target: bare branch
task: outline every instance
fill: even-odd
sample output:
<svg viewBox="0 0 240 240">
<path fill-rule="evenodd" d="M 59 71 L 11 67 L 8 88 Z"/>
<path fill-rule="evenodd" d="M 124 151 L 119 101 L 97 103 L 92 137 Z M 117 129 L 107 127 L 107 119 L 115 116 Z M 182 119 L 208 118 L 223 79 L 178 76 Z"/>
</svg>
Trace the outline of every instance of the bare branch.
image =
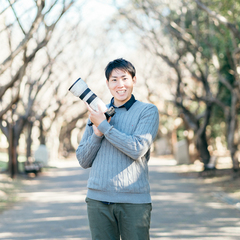
<svg viewBox="0 0 240 240">
<path fill-rule="evenodd" d="M 31 7 L 22 13 L 19 17 L 20 18 L 30 11 L 34 9 L 36 7 L 34 6 L 32 7 Z M 0 33 L 4 32 L 4 31 L 14 25 L 15 21 L 12 22 L 12 23 L 8 25 L 0 31 Z M 17 0 L 14 2 L 19 1 Z M 1 16 L 1 12 L 0 14 Z"/>
<path fill-rule="evenodd" d="M 18 103 L 19 97 L 19 90 L 18 93 L 16 95 L 11 101 L 5 109 L 0 112 L 0 120 L 6 112 L 12 108 L 12 105 L 16 103 L 17 101 Z"/>
<path fill-rule="evenodd" d="M 191 113 L 181 102 L 175 101 L 176 106 L 178 106 L 181 112 L 182 112 L 185 119 L 191 128 L 195 131 L 198 129 L 198 122 L 194 114 Z"/>
<path fill-rule="evenodd" d="M 15 16 L 20 28 L 21 28 L 22 31 L 25 36 L 26 34 L 26 33 L 23 28 L 16 13 L 15 9 L 14 9 L 12 4 L 10 0 L 8 0 L 10 6 Z"/>
<path fill-rule="evenodd" d="M 170 24 L 171 27 L 176 30 L 175 32 L 171 31 L 176 37 L 180 38 L 185 42 L 188 44 L 190 44 L 196 48 L 198 47 L 197 43 L 196 42 L 189 33 L 186 32 L 186 31 L 173 21 L 171 21 Z M 178 31 L 178 35 L 177 33 Z"/>
<path fill-rule="evenodd" d="M 14 75 L 9 83 L 5 85 L 0 88 L 0 99 L 1 99 L 7 90 L 12 87 L 17 80 L 21 80 L 25 73 L 27 65 L 25 61 L 24 63 L 18 70 L 15 75 Z M 26 53 L 26 49 L 24 54 L 25 55 Z"/>
<path fill-rule="evenodd" d="M 0 15 L 4 13 L 10 6 L 11 5 L 15 4 L 18 0 L 12 0 L 11 2 L 10 0 L 10 5 L 6 7 L 6 8 L 1 11 L 3 12 L 0 12 Z"/>
<path fill-rule="evenodd" d="M 44 6 L 44 4 L 39 4 L 37 14 L 28 33 L 25 36 L 25 37 L 19 44 L 16 48 L 7 59 L 5 59 L 3 63 L 0 66 L 0 75 L 11 65 L 11 61 L 26 47 L 28 42 L 32 36 L 37 30 L 43 18 L 43 16 L 41 13 L 42 10 Z"/>
<path fill-rule="evenodd" d="M 57 21 L 59 21 L 61 16 L 67 11 L 73 3 L 75 1 L 72 1 L 67 7 L 63 7 L 63 8 L 62 12 L 56 22 L 50 26 L 47 30 L 45 38 L 42 40 L 32 52 L 29 56 L 25 56 L 24 61 L 24 65 L 20 67 L 18 71 L 9 83 L 4 86 L 0 89 L 0 98 L 2 97 L 8 88 L 12 87 L 14 83 L 18 80 L 19 80 L 19 74 L 25 72 L 26 68 L 28 64 L 35 56 L 38 51 L 45 46 L 46 46 L 49 41 L 53 30 L 56 25 Z M 12 53 L 6 61 L 5 59 L 5 63 L 4 70 L 7 69 L 8 65 L 10 65 L 13 58 L 10 56 L 14 55 Z M 24 38 L 26 39 L 25 45 L 27 43 L 29 39 Z M 22 51 L 23 46 L 21 46 L 19 45 Z M 38 22 L 42 17 L 41 15 L 40 18 L 39 17 Z M 0 76 L 1 74 L 1 69 L 0 71 Z M 40 12 L 39 8 L 38 9 Z M 16 52 L 17 48 L 15 51 Z M 26 49 L 25 52 L 26 54 Z"/>
</svg>

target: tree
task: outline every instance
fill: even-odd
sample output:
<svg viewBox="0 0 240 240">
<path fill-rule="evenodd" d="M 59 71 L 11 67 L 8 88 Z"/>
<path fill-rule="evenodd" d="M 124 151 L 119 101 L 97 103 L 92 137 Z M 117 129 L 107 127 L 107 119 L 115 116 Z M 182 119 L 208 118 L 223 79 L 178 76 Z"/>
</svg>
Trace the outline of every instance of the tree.
<svg viewBox="0 0 240 240">
<path fill-rule="evenodd" d="M 170 7 L 154 1 L 134 1 L 131 8 L 120 9 L 121 14 L 127 18 L 142 36 L 142 41 L 145 47 L 153 54 L 163 59 L 175 72 L 176 79 L 175 104 L 178 107 L 180 116 L 182 116 L 188 128 L 194 130 L 196 139 L 196 145 L 206 167 L 210 158 L 206 136 L 205 134 L 207 125 L 209 121 L 211 109 L 211 104 L 208 103 L 204 109 L 203 105 L 197 100 L 192 97 L 197 95 L 196 93 L 197 85 L 202 84 L 205 91 L 199 93 L 208 95 L 211 94 L 209 85 L 207 81 L 207 76 L 202 68 L 207 67 L 199 62 L 200 58 L 197 58 L 198 47 L 191 35 L 187 33 L 185 20 L 184 22 L 182 18 L 181 13 L 177 14 L 173 11 L 172 12 Z M 171 36 L 170 46 L 169 44 L 163 34 Z M 186 91 L 188 84 L 192 86 L 190 91 Z M 167 18 L 165 15 L 166 7 L 169 11 Z M 133 8 L 137 14 L 133 15 L 132 13 Z M 184 8 L 178 4 L 178 8 L 182 9 Z M 191 58 L 191 62 L 189 61 L 188 52 Z M 199 74 L 194 73 L 197 68 Z M 194 105 L 189 103 L 194 102 Z"/>
<path fill-rule="evenodd" d="M 28 121 L 31 117 L 33 105 L 35 99 L 42 86 L 47 82 L 48 78 L 44 75 L 45 71 L 49 74 L 51 73 L 51 68 L 48 68 L 52 61 L 46 63 L 42 70 L 43 75 L 32 81 L 31 79 L 27 79 L 27 73 L 38 53 L 45 49 L 49 42 L 58 23 L 65 13 L 72 7 L 75 2 L 74 0 L 66 2 L 64 1 L 55 1 L 49 4 L 51 5 L 46 5 L 44 0 L 31 2 L 32 5 L 26 11 L 23 15 L 19 16 L 15 8 L 19 1 L 12 2 L 8 1 L 7 7 L 1 11 L 1 17 L 6 19 L 5 24 L 1 31 L 3 39 L 7 35 L 8 37 L 9 49 L 4 49 L 4 53 L 1 55 L 6 58 L 1 62 L 0 69 L 0 76 L 2 84 L 0 92 L 1 105 L 0 120 L 0 127 L 2 131 L 7 138 L 9 143 L 9 169 L 11 177 L 15 177 L 18 167 L 18 155 L 17 151 L 18 141 L 23 130 Z M 22 100 L 22 96 L 24 88 L 28 88 L 29 92 L 27 105 L 26 106 Z M 34 17 L 29 17 L 27 22 L 22 23 L 21 21 L 26 13 L 33 15 L 34 13 Z M 12 21 L 6 17 L 12 13 L 16 19 Z M 15 35 L 19 35 L 16 41 Z"/>
<path fill-rule="evenodd" d="M 192 1 L 178 1 L 167 3 L 159 1 L 144 0 L 142 1 L 129 1 L 129 5 L 118 9 L 121 14 L 142 38 L 142 42 L 147 49 L 153 54 L 162 58 L 175 71 L 176 81 L 175 104 L 179 111 L 180 116 L 184 119 L 186 128 L 193 129 L 195 134 L 195 143 L 206 169 L 210 158 L 210 154 L 208 146 L 208 140 L 210 136 L 207 136 L 206 130 L 210 123 L 213 107 L 217 104 L 222 107 L 227 106 L 219 98 L 222 94 L 222 88 L 218 88 L 219 79 L 217 78 L 220 76 L 221 83 L 225 82 L 224 87 L 230 89 L 229 83 L 215 66 L 216 58 L 220 53 L 219 44 L 227 50 L 227 44 L 222 37 L 223 30 L 216 27 L 211 15 L 200 9 L 200 2 L 195 0 L 196 4 Z M 225 22 L 225 24 L 232 32 L 235 37 L 239 37 L 236 24 Z M 232 104 L 236 106 L 236 98 L 232 93 Z M 236 129 L 236 125 L 233 120 L 229 126 Z M 234 109 L 231 114 L 235 117 L 231 118 L 236 120 L 236 111 Z M 222 16 L 214 14 L 222 19 Z M 229 37 L 229 31 L 225 34 Z M 231 86 L 231 92 L 234 92 Z M 231 149 L 237 149 L 236 146 Z M 227 55 L 226 51 L 223 55 Z M 233 58 L 231 62 L 235 62 Z M 232 142 L 228 140 L 228 143 Z"/>
<path fill-rule="evenodd" d="M 216 103 L 222 108 L 225 116 L 227 127 L 226 133 L 227 139 L 228 148 L 230 151 L 234 169 L 239 171 L 239 161 L 237 158 L 237 152 L 239 144 L 238 116 L 240 107 L 240 70 L 239 72 L 240 64 L 240 51 L 239 47 L 240 39 L 239 23 L 240 21 L 239 14 L 240 4 L 232 1 L 226 2 L 223 3 L 219 12 L 215 12 L 215 6 L 211 4 L 212 11 L 205 3 L 195 0 L 198 7 L 208 14 L 209 17 L 212 18 L 217 29 L 221 35 L 219 37 L 225 36 L 224 43 L 222 51 L 224 52 L 224 57 L 217 53 L 214 65 L 219 76 L 220 86 L 224 86 L 226 91 L 230 93 L 230 101 L 226 102 L 221 96 L 217 99 Z"/>
</svg>

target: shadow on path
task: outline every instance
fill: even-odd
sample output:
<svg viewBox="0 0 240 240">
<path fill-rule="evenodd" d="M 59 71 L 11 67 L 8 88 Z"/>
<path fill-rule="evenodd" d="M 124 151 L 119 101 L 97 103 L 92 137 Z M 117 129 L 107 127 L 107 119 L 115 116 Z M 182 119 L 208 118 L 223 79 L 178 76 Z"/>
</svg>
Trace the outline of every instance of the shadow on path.
<svg viewBox="0 0 240 240">
<path fill-rule="evenodd" d="M 236 209 L 232 206 L 221 202 L 214 198 L 214 191 L 218 190 L 203 184 L 201 179 L 186 177 L 185 178 L 175 173 L 174 170 L 175 166 L 167 166 L 167 160 L 156 159 L 152 158 L 149 166 L 150 174 L 150 180 L 151 186 L 153 207 L 151 229 L 151 239 L 171 240 L 178 239 L 224 240 L 240 240 L 240 211 Z"/>
<path fill-rule="evenodd" d="M 52 169 L 34 179 L 24 181 L 25 185 L 24 190 L 20 195 L 23 201 L 17 204 L 10 210 L 3 212 L 0 216 L 0 239 L 12 240 L 49 239 L 65 239 L 69 240 L 73 239 L 90 240 L 85 200 L 87 182 L 89 171 L 80 168 L 76 160 L 73 160 L 71 167 Z M 151 158 L 149 168 L 149 175 L 152 193 L 153 207 L 151 227 L 151 239 L 171 240 L 178 239 L 225 240 L 235 240 L 240 239 L 240 212 L 231 206 L 214 199 L 212 189 L 204 185 L 197 179 L 180 177 L 174 170 L 174 166 L 170 166 L 172 161 L 161 159 Z"/>
<path fill-rule="evenodd" d="M 88 171 L 81 169 L 77 164 L 75 167 L 58 169 L 52 169 L 48 172 L 44 173 L 33 179 L 24 181 L 25 185 L 24 191 L 19 195 L 23 200 L 12 209 L 4 212 L 0 217 L 0 239 L 17 239 L 21 240 L 40 239 L 90 239 L 87 217 L 85 200 Z"/>
</svg>

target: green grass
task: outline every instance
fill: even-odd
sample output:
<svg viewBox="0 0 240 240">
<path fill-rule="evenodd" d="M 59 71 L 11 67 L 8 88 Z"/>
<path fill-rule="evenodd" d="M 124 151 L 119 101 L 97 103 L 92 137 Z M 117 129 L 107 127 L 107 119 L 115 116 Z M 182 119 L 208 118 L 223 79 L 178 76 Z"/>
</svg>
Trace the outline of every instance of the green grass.
<svg viewBox="0 0 240 240">
<path fill-rule="evenodd" d="M 6 169 L 7 169 L 7 162 L 0 161 L 0 171 L 2 171 Z"/>
<path fill-rule="evenodd" d="M 8 162 L 9 158 L 8 157 L 8 153 L 4 152 L 0 152 L 0 172 L 6 170 L 8 167 Z M 19 171 L 22 172 L 24 171 L 24 162 L 26 161 L 26 157 L 23 155 L 19 155 L 18 159 L 19 165 Z"/>
<path fill-rule="evenodd" d="M 8 158 L 8 154 L 3 152 L 0 152 L 0 172 L 6 169 L 7 169 Z"/>
<path fill-rule="evenodd" d="M 0 152 L 0 213 L 8 209 L 15 203 L 20 200 L 17 196 L 17 194 L 21 188 L 21 180 L 18 179 L 18 177 L 15 179 L 11 179 L 6 171 L 8 167 L 8 153 L 6 152 Z M 19 171 L 22 172 L 24 171 L 24 162 L 26 158 L 24 156 L 20 155 L 18 161 L 19 159 Z"/>
<path fill-rule="evenodd" d="M 1 213 L 5 210 L 9 209 L 12 205 L 18 201 L 19 201 L 19 198 L 17 196 L 17 194 L 21 188 L 21 181 L 18 180 L 20 179 L 11 179 L 7 174 L 3 173 L 1 173 L 0 176 L 0 213 Z"/>
</svg>

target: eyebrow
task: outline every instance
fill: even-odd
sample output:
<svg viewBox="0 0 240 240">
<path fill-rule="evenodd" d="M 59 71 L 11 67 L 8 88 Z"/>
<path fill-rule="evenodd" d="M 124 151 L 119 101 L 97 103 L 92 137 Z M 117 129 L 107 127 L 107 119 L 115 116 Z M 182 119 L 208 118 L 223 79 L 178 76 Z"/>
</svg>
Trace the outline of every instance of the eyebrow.
<svg viewBox="0 0 240 240">
<path fill-rule="evenodd" d="M 118 78 L 118 76 L 112 76 L 109 78 Z M 124 77 L 128 75 L 124 74 L 119 77 Z"/>
</svg>

